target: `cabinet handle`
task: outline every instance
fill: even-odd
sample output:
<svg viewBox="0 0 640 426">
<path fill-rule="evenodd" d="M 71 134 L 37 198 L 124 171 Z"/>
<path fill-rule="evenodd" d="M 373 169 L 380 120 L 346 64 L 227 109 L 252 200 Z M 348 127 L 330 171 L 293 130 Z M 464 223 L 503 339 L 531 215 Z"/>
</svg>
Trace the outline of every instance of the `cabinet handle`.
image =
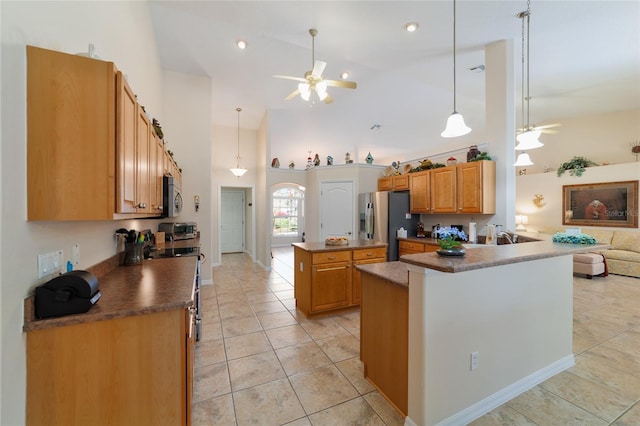
<svg viewBox="0 0 640 426">
<path fill-rule="evenodd" d="M 146 208 L 146 203 L 140 203 L 135 206 L 138 208 Z"/>
<path fill-rule="evenodd" d="M 335 259 L 335 256 L 328 256 L 328 259 L 331 260 Z"/>
<path fill-rule="evenodd" d="M 366 254 L 368 257 L 374 256 L 372 255 L 374 254 L 370 252 Z"/>
</svg>

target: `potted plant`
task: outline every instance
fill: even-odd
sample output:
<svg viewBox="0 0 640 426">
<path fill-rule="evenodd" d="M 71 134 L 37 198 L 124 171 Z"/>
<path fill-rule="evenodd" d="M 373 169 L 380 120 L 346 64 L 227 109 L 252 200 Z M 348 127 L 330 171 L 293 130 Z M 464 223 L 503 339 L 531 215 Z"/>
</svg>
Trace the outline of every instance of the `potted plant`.
<svg viewBox="0 0 640 426">
<path fill-rule="evenodd" d="M 442 256 L 464 256 L 465 252 L 460 241 L 466 241 L 467 237 L 463 230 L 453 227 L 443 227 L 437 229 L 435 232 L 438 243 L 441 249 L 436 252 Z"/>
<path fill-rule="evenodd" d="M 569 175 L 580 177 L 584 172 L 586 167 L 597 166 L 597 164 L 583 157 L 575 156 L 569 161 L 562 164 L 557 170 L 557 176 L 560 177 L 565 171 L 569 170 Z"/>
</svg>

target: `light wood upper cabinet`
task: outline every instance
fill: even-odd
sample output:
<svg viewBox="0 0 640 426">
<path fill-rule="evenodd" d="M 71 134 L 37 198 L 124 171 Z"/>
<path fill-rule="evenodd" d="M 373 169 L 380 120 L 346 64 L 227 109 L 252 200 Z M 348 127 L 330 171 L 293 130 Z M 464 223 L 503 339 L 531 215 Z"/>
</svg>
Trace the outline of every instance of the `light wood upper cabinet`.
<svg viewBox="0 0 640 426">
<path fill-rule="evenodd" d="M 471 213 L 494 214 L 496 211 L 496 175 L 495 162 L 491 161 L 483 160 L 469 163 L 464 163 L 457 166 L 457 178 L 458 186 L 457 209 L 458 213 Z"/>
<path fill-rule="evenodd" d="M 108 220 L 159 216 L 161 203 L 157 201 L 158 186 L 154 185 L 158 170 L 157 148 L 154 144 L 153 129 L 137 101 L 133 92 L 113 63 L 34 47 L 27 45 L 27 162 L 28 220 L 66 221 L 83 220 Z"/>
<path fill-rule="evenodd" d="M 115 215 L 115 168 L 115 128 L 116 99 L 115 92 L 115 68 L 113 63 L 27 46 L 27 220 L 112 220 Z"/>
<path fill-rule="evenodd" d="M 410 174 L 409 178 L 410 190 L 410 213 L 430 213 L 430 171 L 427 170 Z"/>
<path fill-rule="evenodd" d="M 138 166 L 136 157 L 137 145 L 137 137 L 138 105 L 134 94 L 127 83 L 122 73 L 118 71 L 116 75 L 116 102 L 117 108 L 116 121 L 117 137 L 116 141 L 118 162 L 117 167 L 118 172 L 117 199 L 117 213 L 135 213 L 137 209 L 137 196 L 136 174 Z"/>
<path fill-rule="evenodd" d="M 445 167 L 409 174 L 410 186 L 411 213 L 430 213 L 437 214 L 468 213 L 494 214 L 496 198 L 495 191 L 495 162 L 484 160 L 480 161 L 459 164 L 455 166 Z"/>
<path fill-rule="evenodd" d="M 409 174 L 403 175 L 396 175 L 383 177 L 378 179 L 377 187 L 379 191 L 400 191 L 409 190 Z"/>
<path fill-rule="evenodd" d="M 456 193 L 457 189 L 456 178 L 456 166 L 451 166 L 431 170 L 430 187 L 430 213 L 456 213 Z"/>
</svg>

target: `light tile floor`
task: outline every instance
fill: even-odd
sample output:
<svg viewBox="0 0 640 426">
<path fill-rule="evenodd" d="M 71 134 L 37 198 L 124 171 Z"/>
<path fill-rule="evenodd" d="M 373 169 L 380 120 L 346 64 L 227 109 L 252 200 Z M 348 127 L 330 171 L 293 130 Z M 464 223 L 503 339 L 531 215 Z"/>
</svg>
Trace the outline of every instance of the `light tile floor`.
<svg viewBox="0 0 640 426">
<path fill-rule="evenodd" d="M 359 310 L 353 310 L 309 320 L 295 310 L 293 294 L 293 253 L 291 248 L 273 249 L 272 271 L 265 271 L 243 254 L 224 254 L 221 267 L 214 268 L 214 286 L 203 286 L 203 335 L 196 349 L 193 418 L 193 425 L 401 425 L 405 422 L 363 376 L 359 353 Z M 574 350 L 576 365 L 515 398 L 472 423 L 476 426 L 495 425 L 640 425 L 640 279 L 611 275 L 606 278 L 574 278 Z"/>
</svg>

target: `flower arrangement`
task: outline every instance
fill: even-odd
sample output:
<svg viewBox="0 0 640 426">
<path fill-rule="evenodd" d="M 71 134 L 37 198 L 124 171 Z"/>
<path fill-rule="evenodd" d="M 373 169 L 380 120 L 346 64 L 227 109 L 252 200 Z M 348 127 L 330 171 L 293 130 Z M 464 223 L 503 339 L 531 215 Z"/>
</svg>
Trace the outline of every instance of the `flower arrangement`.
<svg viewBox="0 0 640 426">
<path fill-rule="evenodd" d="M 461 248 L 461 241 L 466 241 L 467 237 L 465 233 L 461 230 L 457 228 L 451 227 L 445 227 L 441 228 L 438 228 L 435 232 L 438 239 L 438 243 L 441 248 L 445 250 L 457 249 Z"/>
</svg>

